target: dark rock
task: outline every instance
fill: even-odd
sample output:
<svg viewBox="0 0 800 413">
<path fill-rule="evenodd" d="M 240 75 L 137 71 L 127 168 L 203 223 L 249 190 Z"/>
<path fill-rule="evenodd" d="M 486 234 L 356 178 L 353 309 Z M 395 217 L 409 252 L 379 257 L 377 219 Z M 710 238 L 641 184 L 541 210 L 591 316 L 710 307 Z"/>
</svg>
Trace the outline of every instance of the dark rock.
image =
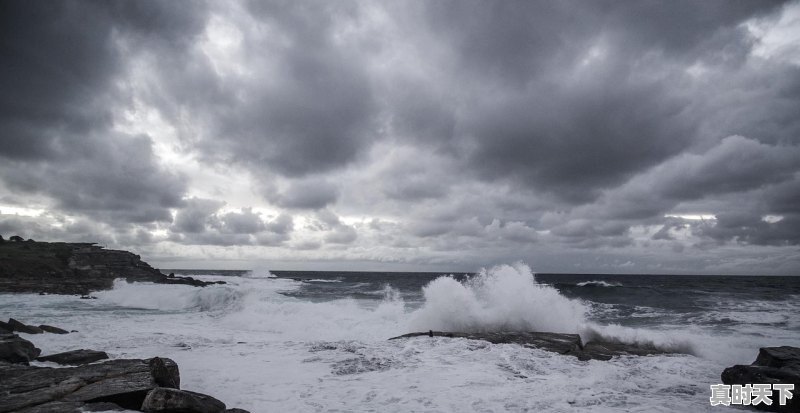
<svg viewBox="0 0 800 413">
<path fill-rule="evenodd" d="M 73 413 L 94 412 L 117 411 L 124 411 L 127 410 L 115 404 L 106 402 L 96 403 L 68 402 L 61 402 L 57 401 L 43 404 L 17 411 L 19 413 Z"/>
<path fill-rule="evenodd" d="M 85 349 L 78 350 L 74 350 L 36 358 L 37 361 L 52 362 L 64 365 L 82 365 L 92 363 L 101 360 L 108 359 L 109 357 L 105 352 Z"/>
<path fill-rule="evenodd" d="M 757 357 L 753 364 L 761 366 L 792 369 L 796 371 L 800 371 L 800 348 L 788 346 L 782 346 L 780 347 L 773 347 L 761 348 Z"/>
<path fill-rule="evenodd" d="M 141 406 L 141 410 L 145 412 L 186 413 L 224 413 L 226 409 L 225 404 L 218 400 L 210 396 L 193 392 L 181 390 L 165 388 L 157 388 L 150 391 Z"/>
<path fill-rule="evenodd" d="M 171 360 L 158 357 L 155 357 L 149 360 L 149 365 L 150 371 L 155 381 L 158 386 L 179 389 L 180 387 L 180 374 L 177 365 L 173 362 Z"/>
<path fill-rule="evenodd" d="M 83 412 L 93 412 L 116 411 L 122 411 L 126 410 L 126 409 L 116 404 L 107 402 L 101 402 L 97 403 L 89 403 L 84 405 L 81 410 Z"/>
<path fill-rule="evenodd" d="M 231 408 L 233 409 L 229 409 L 225 410 L 225 413 L 250 413 L 250 412 L 243 409 L 235 408 Z"/>
<path fill-rule="evenodd" d="M 80 296 L 80 299 L 97 299 L 97 297 L 88 295 L 84 295 Z"/>
<path fill-rule="evenodd" d="M 43 330 L 38 327 L 22 323 L 17 320 L 10 318 L 8 324 L 12 329 L 12 331 L 30 334 L 42 334 Z"/>
<path fill-rule="evenodd" d="M 126 359 L 128 360 L 113 360 L 101 363 L 68 368 L 52 368 L 16 365 L 5 363 L 0 365 L 0 392 L 3 396 L 0 400 L 0 412 L 8 412 L 55 402 L 72 403 L 93 403 L 104 402 L 113 403 L 127 409 L 138 410 L 149 391 L 159 386 L 158 381 L 164 382 L 163 378 L 157 380 L 152 371 L 150 360 Z M 161 359 L 166 372 L 177 371 L 177 365 L 170 359 Z M 179 382 L 179 378 L 174 377 L 171 382 Z"/>
<path fill-rule="evenodd" d="M 86 411 L 84 408 L 87 404 L 80 402 L 50 402 L 16 411 L 18 413 L 80 413 Z"/>
<path fill-rule="evenodd" d="M 29 341 L 22 338 L 15 334 L 0 334 L 0 360 L 12 363 L 22 363 L 26 364 L 30 361 L 34 360 L 41 352 L 41 350 L 37 348 Z"/>
<path fill-rule="evenodd" d="M 69 331 L 57 327 L 46 325 L 40 325 L 39 328 L 45 332 L 56 334 L 69 334 Z"/>
<path fill-rule="evenodd" d="M 578 359 L 587 360 L 591 359 L 602 360 L 609 360 L 615 356 L 628 355 L 643 356 L 663 354 L 669 354 L 671 353 L 647 344 L 633 344 L 616 341 L 602 341 L 597 340 L 590 341 L 583 346 L 582 353 Z"/>
<path fill-rule="evenodd" d="M 1 321 L 0 322 L 0 333 L 11 333 L 13 332 L 13 328 L 9 325 L 11 324 Z"/>
<path fill-rule="evenodd" d="M 542 332 L 494 332 L 474 333 L 430 331 L 406 334 L 401 336 L 390 338 L 390 340 L 422 336 L 437 337 L 462 338 L 487 341 L 496 344 L 516 344 L 530 348 L 535 348 L 567 355 L 577 356 L 580 360 L 610 360 L 613 356 L 630 355 L 641 355 L 666 354 L 667 352 L 648 346 L 606 341 L 591 341 L 584 346 L 578 334 L 573 334 Z"/>
<path fill-rule="evenodd" d="M 800 348 L 787 346 L 773 347 L 761 348 L 755 361 L 750 365 L 736 365 L 725 369 L 721 375 L 722 383 L 727 384 L 737 384 L 741 385 L 758 383 L 771 384 L 794 384 L 794 395 L 800 387 Z M 788 400 L 785 406 L 779 406 L 779 391 L 772 391 L 772 405 L 760 404 L 754 407 L 761 410 L 780 412 L 800 412 L 800 400 L 797 396 Z"/>
</svg>

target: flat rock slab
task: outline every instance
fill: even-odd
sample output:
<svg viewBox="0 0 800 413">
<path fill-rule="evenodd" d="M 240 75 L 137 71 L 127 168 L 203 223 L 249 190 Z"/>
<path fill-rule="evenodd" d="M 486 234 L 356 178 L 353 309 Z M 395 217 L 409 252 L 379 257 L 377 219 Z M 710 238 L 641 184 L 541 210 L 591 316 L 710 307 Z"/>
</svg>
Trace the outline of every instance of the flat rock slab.
<svg viewBox="0 0 800 413">
<path fill-rule="evenodd" d="M 30 408 L 54 402 L 75 403 L 87 403 L 108 402 L 130 409 L 139 409 L 148 392 L 169 382 L 179 384 L 180 380 L 177 365 L 170 359 L 155 358 L 145 360 L 133 359 L 113 360 L 103 363 L 67 368 L 52 368 L 16 365 L 8 363 L 0 363 L 0 392 L 3 396 L 0 400 L 0 412 L 7 412 Z M 172 377 L 166 378 L 162 376 L 168 372 Z"/>
<path fill-rule="evenodd" d="M 208 395 L 183 390 L 164 388 L 157 388 L 150 391 L 141 406 L 141 410 L 145 412 L 184 413 L 223 413 L 227 410 L 224 403 Z"/>
<path fill-rule="evenodd" d="M 33 343 L 18 336 L 18 335 L 10 333 L 0 334 L 0 360 L 11 363 L 23 363 L 25 364 L 37 358 L 41 352 L 41 350 L 35 347 Z"/>
<path fill-rule="evenodd" d="M 593 341 L 584 345 L 579 335 L 575 334 L 543 332 L 492 332 L 474 333 L 430 331 L 411 333 L 389 339 L 390 340 L 415 337 L 438 337 L 461 338 L 486 341 L 496 344 L 517 344 L 525 347 L 540 349 L 567 355 L 572 355 L 582 360 L 609 360 L 613 357 L 625 355 L 641 355 L 665 354 L 669 353 L 652 347 L 616 342 L 605 342 Z"/>
<path fill-rule="evenodd" d="M 77 366 L 91 363 L 109 358 L 108 354 L 102 351 L 89 350 L 85 349 L 81 349 L 79 350 L 74 350 L 36 358 L 37 361 L 49 362 L 53 362 L 64 365 L 72 365 Z"/>
</svg>

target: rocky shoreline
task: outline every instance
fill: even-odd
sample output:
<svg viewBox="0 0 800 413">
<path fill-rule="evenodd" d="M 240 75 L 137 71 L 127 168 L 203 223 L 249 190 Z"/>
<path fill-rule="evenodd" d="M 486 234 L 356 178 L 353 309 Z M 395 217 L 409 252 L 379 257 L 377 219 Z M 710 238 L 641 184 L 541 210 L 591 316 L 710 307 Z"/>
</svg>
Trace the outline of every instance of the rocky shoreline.
<svg viewBox="0 0 800 413">
<path fill-rule="evenodd" d="M 14 333 L 43 334 L 44 330 L 34 333 L 36 327 L 11 319 L 0 324 L 0 412 L 33 413 L 111 411 L 129 410 L 146 412 L 219 413 L 249 413 L 241 409 L 228 409 L 224 403 L 208 395 L 181 389 L 179 367 L 172 359 L 157 357 L 146 359 L 118 359 L 108 360 L 108 355 L 101 351 L 81 349 L 40 357 L 41 351 L 33 343 Z M 29 365 L 34 361 L 55 363 L 71 367 L 46 367 Z"/>
<path fill-rule="evenodd" d="M 127 251 L 106 249 L 93 243 L 38 242 L 30 240 L 26 241 L 15 241 L 1 240 L 0 245 L 0 292 L 28 292 L 48 294 L 71 294 L 87 296 L 92 292 L 112 288 L 114 280 L 120 278 L 132 282 L 150 282 L 166 284 L 183 284 L 201 287 L 225 282 L 206 282 L 188 277 L 177 277 L 171 274 L 165 275 L 142 260 L 140 256 Z"/>
</svg>

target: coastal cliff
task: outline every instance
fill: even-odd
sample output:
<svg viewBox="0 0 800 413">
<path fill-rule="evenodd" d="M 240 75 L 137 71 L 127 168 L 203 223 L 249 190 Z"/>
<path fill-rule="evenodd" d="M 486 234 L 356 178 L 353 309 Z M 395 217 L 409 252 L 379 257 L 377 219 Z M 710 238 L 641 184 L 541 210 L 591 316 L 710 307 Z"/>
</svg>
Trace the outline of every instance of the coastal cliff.
<svg viewBox="0 0 800 413">
<path fill-rule="evenodd" d="M 209 283 L 186 277 L 172 277 L 165 275 L 142 260 L 140 256 L 127 251 L 106 249 L 93 243 L 43 242 L 15 240 L 2 240 L 0 244 L 0 292 L 34 292 L 58 294 L 88 294 L 93 291 L 108 289 L 112 288 L 114 279 L 121 278 L 131 282 L 150 282 L 170 284 L 186 284 L 203 287 Z"/>
</svg>

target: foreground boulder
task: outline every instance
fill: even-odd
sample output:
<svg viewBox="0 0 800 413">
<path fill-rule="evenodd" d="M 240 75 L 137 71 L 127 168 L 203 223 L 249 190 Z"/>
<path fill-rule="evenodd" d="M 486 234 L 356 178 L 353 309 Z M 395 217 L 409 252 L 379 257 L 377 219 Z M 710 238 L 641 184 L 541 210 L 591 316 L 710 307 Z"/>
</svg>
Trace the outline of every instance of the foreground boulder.
<svg viewBox="0 0 800 413">
<path fill-rule="evenodd" d="M 581 360 L 610 360 L 613 356 L 632 355 L 641 355 L 665 354 L 668 353 L 652 346 L 631 344 L 611 341 L 592 341 L 584 345 L 579 334 L 573 334 L 542 332 L 490 332 L 474 333 L 429 331 L 423 332 L 411 333 L 396 337 L 390 338 L 390 340 L 415 337 L 438 337 L 461 338 L 486 341 L 496 344 L 517 344 L 525 347 L 540 349 L 566 355 L 572 355 Z"/>
<path fill-rule="evenodd" d="M 41 352 L 41 350 L 35 347 L 33 343 L 18 336 L 19 335 L 8 333 L 0 334 L 0 360 L 9 363 L 20 363 L 25 364 L 37 358 Z"/>
<path fill-rule="evenodd" d="M 73 366 L 83 365 L 110 358 L 108 354 L 102 351 L 89 350 L 85 349 L 81 349 L 79 350 L 74 350 L 36 358 L 37 361 L 50 362 L 65 365 L 75 365 Z"/>
<path fill-rule="evenodd" d="M 145 412 L 184 413 L 223 413 L 227 410 L 224 403 L 210 396 L 198 393 L 182 390 L 166 388 L 157 388 L 152 390 L 148 393 L 141 406 L 141 410 Z"/>
<path fill-rule="evenodd" d="M 772 391 L 772 405 L 760 404 L 755 407 L 761 410 L 781 412 L 800 412 L 800 397 L 796 396 L 800 393 L 800 348 L 787 346 L 761 348 L 755 361 L 749 365 L 736 365 L 725 369 L 721 375 L 722 382 L 729 385 L 734 384 L 740 385 L 761 383 L 768 384 L 794 384 L 793 398 L 788 400 L 785 406 L 779 406 L 779 391 Z"/>
<path fill-rule="evenodd" d="M 133 359 L 114 360 L 101 363 L 69 368 L 53 368 L 26 366 L 0 362 L 0 392 L 3 396 L 0 400 L 0 412 L 9 412 L 44 405 L 48 403 L 63 403 L 70 406 L 103 402 L 112 403 L 126 409 L 139 410 L 148 392 L 158 387 L 179 386 L 180 378 L 177 365 L 171 359 L 159 358 L 145 360 Z M 49 410 L 53 411 L 71 411 L 69 410 Z"/>
</svg>

